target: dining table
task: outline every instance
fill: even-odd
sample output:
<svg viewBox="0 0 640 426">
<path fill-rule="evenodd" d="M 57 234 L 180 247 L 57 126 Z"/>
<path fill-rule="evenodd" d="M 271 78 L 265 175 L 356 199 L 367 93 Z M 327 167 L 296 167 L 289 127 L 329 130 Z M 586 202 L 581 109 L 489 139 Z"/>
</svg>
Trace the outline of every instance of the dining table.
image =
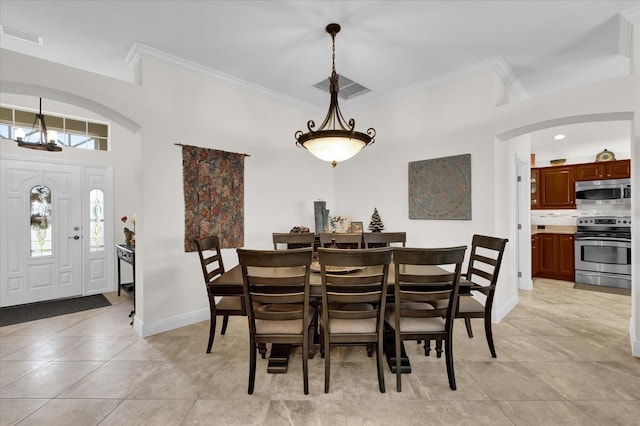
<svg viewBox="0 0 640 426">
<path fill-rule="evenodd" d="M 211 282 L 213 294 L 217 296 L 235 296 L 244 295 L 242 269 L 238 264 L 222 274 Z M 272 344 L 267 371 L 271 373 L 286 373 L 287 369 L 290 351 L 290 346 L 282 344 Z M 391 371 L 395 373 L 396 367 L 394 333 L 390 329 L 384 336 L 384 353 Z M 313 262 L 311 267 L 310 282 L 310 296 L 319 300 L 322 294 L 321 287 L 321 276 L 317 262 Z M 447 272 L 439 266 L 402 266 L 409 269 L 405 272 L 411 272 L 411 267 L 423 274 L 436 275 Z M 389 269 L 388 282 L 388 301 L 393 301 L 395 276 L 395 268 L 392 262 Z M 403 374 L 411 372 L 410 361 L 401 343 L 401 369 Z M 470 294 L 471 283 L 461 277 L 459 291 L 461 295 Z M 264 273 L 275 277 L 283 273 L 282 268 L 261 268 Z M 367 268 L 355 268 L 347 273 L 355 275 L 367 275 Z"/>
</svg>

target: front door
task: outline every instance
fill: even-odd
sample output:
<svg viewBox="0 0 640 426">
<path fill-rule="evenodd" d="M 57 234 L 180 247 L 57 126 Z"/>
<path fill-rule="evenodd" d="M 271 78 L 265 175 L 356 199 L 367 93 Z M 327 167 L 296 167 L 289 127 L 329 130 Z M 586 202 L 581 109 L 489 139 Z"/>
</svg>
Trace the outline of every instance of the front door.
<svg viewBox="0 0 640 426">
<path fill-rule="evenodd" d="M 79 165 L 0 159 L 1 180 L 0 187 L 0 245 L 2 253 L 0 257 L 1 275 L 0 306 L 8 306 L 83 295 L 82 272 L 82 169 Z"/>
</svg>

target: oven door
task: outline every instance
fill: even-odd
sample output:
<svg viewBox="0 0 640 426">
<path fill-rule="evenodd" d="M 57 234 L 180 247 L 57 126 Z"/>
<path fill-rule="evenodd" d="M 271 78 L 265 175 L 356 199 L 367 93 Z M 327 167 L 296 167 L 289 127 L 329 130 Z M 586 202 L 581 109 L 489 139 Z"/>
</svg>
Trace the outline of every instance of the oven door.
<svg viewBox="0 0 640 426">
<path fill-rule="evenodd" d="M 583 271 L 598 272 L 612 274 L 618 274 L 631 275 L 631 240 L 593 236 L 576 238 L 575 242 L 576 246 L 575 255 L 575 269 Z"/>
</svg>

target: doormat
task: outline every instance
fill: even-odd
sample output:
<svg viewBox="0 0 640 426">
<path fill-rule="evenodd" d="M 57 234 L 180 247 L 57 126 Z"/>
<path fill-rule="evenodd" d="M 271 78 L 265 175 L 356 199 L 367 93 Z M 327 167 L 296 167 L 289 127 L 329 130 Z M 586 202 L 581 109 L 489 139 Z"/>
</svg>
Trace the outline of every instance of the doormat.
<svg viewBox="0 0 640 426">
<path fill-rule="evenodd" d="M 0 327 L 31 321 L 92 309 L 109 306 L 112 305 L 103 294 L 98 294 L 89 296 L 47 301 L 15 306 L 0 308 Z"/>
</svg>

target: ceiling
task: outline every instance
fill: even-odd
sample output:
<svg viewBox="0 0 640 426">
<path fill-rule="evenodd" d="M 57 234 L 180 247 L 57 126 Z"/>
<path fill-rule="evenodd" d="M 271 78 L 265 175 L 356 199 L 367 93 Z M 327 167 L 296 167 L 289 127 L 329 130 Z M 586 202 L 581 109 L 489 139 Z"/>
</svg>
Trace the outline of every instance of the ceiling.
<svg viewBox="0 0 640 426">
<path fill-rule="evenodd" d="M 132 82 L 131 53 L 147 54 L 234 81 L 319 110 L 328 107 L 328 95 L 313 86 L 328 77 L 331 71 L 331 39 L 324 29 L 329 22 L 337 22 L 343 27 L 336 39 L 336 68 L 338 73 L 368 88 L 370 92 L 340 103 L 347 112 L 484 69 L 497 69 L 519 98 L 527 98 L 629 74 L 631 24 L 640 22 L 640 0 L 572 1 L 282 1 L 61 1 L 27 1 L 1 0 L 0 5 L 1 47 Z"/>
</svg>

